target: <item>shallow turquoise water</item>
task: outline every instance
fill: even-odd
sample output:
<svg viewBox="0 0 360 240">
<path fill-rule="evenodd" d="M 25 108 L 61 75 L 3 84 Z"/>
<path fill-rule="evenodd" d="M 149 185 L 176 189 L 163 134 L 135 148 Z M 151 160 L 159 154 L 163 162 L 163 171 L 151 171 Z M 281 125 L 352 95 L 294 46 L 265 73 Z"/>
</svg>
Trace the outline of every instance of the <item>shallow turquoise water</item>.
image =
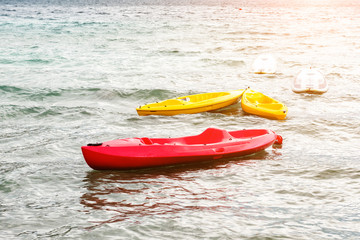
<svg viewBox="0 0 360 240">
<path fill-rule="evenodd" d="M 183 1 L 175 4 L 171 0 L 151 2 L 101 1 L 82 3 L 32 1 L 0 2 L 0 223 L 0 234 L 6 239 L 263 239 L 359 239 L 360 168 L 359 157 L 360 124 L 359 107 L 360 45 L 359 41 L 360 7 L 355 1 L 318 1 L 266 2 L 218 1 L 202 2 Z M 127 137 L 171 137 L 197 134 L 209 127 L 216 127 L 232 130 L 247 128 L 270 128 L 285 138 L 282 148 L 270 148 L 258 154 L 242 158 L 192 165 L 130 171 L 93 171 L 85 163 L 79 148 L 89 142 L 98 142 Z M 190 115 L 139 117 L 134 109 L 142 104 L 188 94 L 239 89 L 249 86 L 283 102 L 290 108 L 285 121 L 270 120 L 243 113 L 239 104 L 215 112 Z M 322 95 L 294 94 L 289 84 L 301 69 L 310 66 L 320 68 L 329 83 L 329 91 Z M 277 74 L 258 75 L 251 73 L 251 63 L 260 53 L 271 53 L 279 61 Z"/>
</svg>

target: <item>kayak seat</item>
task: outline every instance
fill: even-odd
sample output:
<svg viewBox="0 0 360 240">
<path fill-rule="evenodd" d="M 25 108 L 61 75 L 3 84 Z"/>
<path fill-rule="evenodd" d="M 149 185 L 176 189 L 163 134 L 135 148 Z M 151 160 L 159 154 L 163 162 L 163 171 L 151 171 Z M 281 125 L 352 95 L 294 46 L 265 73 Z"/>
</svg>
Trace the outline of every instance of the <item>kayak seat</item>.
<svg viewBox="0 0 360 240">
<path fill-rule="evenodd" d="M 153 144 L 152 140 L 146 137 L 144 137 L 140 139 L 142 143 L 146 144 L 147 145 L 152 145 Z"/>
<path fill-rule="evenodd" d="M 208 144 L 221 142 L 230 140 L 233 137 L 225 130 L 213 128 L 209 128 L 204 131 L 204 132 L 197 136 L 192 139 L 191 143 L 188 141 L 189 144 Z"/>
<path fill-rule="evenodd" d="M 184 102 L 178 99 L 169 99 L 167 100 L 166 100 L 162 102 L 161 102 L 158 104 L 165 105 L 182 105 L 183 103 Z"/>
<path fill-rule="evenodd" d="M 283 108 L 283 104 L 277 103 L 261 103 L 257 105 L 258 107 L 267 108 L 273 110 L 278 110 L 282 108 Z"/>
</svg>

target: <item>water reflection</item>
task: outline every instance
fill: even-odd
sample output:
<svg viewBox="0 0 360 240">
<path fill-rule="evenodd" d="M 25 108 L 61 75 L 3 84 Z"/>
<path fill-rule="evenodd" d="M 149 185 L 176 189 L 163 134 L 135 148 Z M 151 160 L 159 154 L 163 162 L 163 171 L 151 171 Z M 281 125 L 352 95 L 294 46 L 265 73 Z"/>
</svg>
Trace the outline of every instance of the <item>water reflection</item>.
<svg viewBox="0 0 360 240">
<path fill-rule="evenodd" d="M 262 160 L 275 157 L 265 150 L 256 154 L 240 158 L 236 158 L 228 160 L 224 159 L 217 161 L 206 162 L 195 164 L 126 171 L 89 171 L 84 179 L 86 191 L 80 199 L 80 203 L 86 207 L 86 211 L 91 212 L 94 210 L 103 210 L 107 219 L 102 219 L 93 221 L 93 226 L 88 228 L 92 228 L 106 224 L 124 221 L 131 221 L 138 222 L 142 218 L 148 216 L 160 216 L 168 214 L 172 215 L 184 211 L 205 210 L 209 211 L 227 209 L 231 207 L 230 201 L 233 189 L 230 191 L 220 183 L 226 180 L 229 175 L 233 175 L 239 173 L 239 166 L 247 165 L 257 163 L 253 160 Z"/>
</svg>

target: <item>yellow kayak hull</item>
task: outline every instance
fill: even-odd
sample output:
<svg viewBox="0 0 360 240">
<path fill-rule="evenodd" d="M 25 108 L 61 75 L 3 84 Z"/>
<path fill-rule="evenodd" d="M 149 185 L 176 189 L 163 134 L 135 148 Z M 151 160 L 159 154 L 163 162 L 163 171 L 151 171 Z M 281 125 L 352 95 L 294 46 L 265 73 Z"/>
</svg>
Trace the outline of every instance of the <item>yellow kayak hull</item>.
<svg viewBox="0 0 360 240">
<path fill-rule="evenodd" d="M 286 116 L 288 109 L 285 104 L 282 103 L 259 92 L 257 92 L 251 89 L 247 89 L 242 96 L 241 103 L 242 108 L 245 112 L 263 117 L 271 119 L 283 120 Z"/>
<path fill-rule="evenodd" d="M 168 116 L 180 114 L 193 114 L 203 112 L 216 110 L 236 103 L 240 100 L 242 95 L 244 91 L 242 88 L 238 90 L 231 91 L 225 92 L 221 92 L 205 93 L 186 96 L 179 97 L 172 99 L 165 100 L 160 102 L 147 104 L 136 108 L 137 113 L 141 116 L 152 115 L 166 115 Z"/>
</svg>

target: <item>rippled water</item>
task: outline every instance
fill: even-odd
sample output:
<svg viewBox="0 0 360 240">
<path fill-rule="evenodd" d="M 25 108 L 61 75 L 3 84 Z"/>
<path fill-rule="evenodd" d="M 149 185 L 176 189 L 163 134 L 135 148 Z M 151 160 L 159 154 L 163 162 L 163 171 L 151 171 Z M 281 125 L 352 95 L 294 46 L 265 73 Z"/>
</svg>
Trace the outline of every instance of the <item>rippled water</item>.
<svg viewBox="0 0 360 240">
<path fill-rule="evenodd" d="M 327 239 L 359 239 L 360 205 L 360 143 L 359 87 L 360 71 L 360 7 L 358 1 L 273 1 L 264 3 L 240 1 L 119 1 L 57 2 L 21 0 L 0 2 L 0 235 L 5 239 Z M 232 130 L 247 128 L 270 128 L 285 138 L 283 146 L 241 158 L 191 165 L 129 171 L 94 171 L 87 166 L 79 148 L 87 143 L 130 137 L 171 137 L 197 134 L 209 127 L 216 127 Z M 215 112 L 189 115 L 139 117 L 134 109 L 141 104 L 188 94 L 239 89 L 249 86 L 283 102 L 290 108 L 285 121 L 270 120 L 243 113 L 239 104 Z M 310 66 L 320 68 L 329 82 L 329 91 L 322 95 L 294 94 L 289 84 L 301 69 Z M 261 53 L 271 53 L 279 61 L 277 74 L 253 74 L 250 67 L 254 59 Z"/>
</svg>

